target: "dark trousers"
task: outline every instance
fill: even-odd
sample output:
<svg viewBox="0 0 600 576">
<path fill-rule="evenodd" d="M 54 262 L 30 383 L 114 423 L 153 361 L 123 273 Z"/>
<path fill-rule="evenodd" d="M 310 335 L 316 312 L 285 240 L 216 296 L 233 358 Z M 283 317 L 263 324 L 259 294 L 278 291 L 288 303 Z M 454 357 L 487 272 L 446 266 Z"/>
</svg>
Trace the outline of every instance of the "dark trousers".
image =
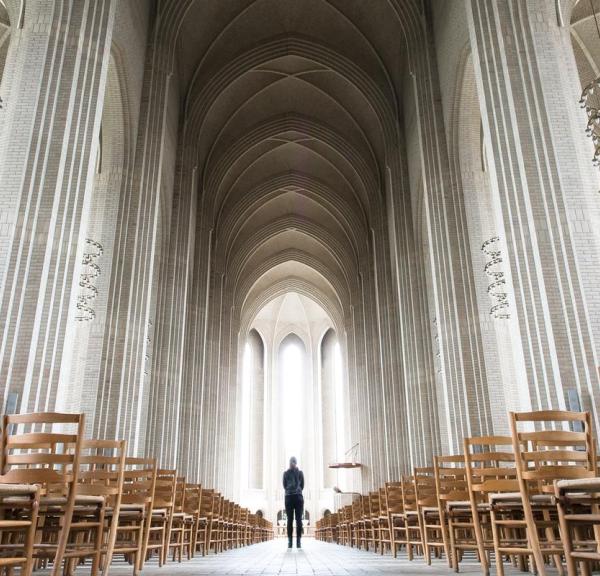
<svg viewBox="0 0 600 576">
<path fill-rule="evenodd" d="M 302 495 L 285 495 L 285 506 L 287 518 L 287 531 L 288 539 L 291 540 L 293 536 L 293 520 L 295 514 L 296 522 L 296 535 L 298 539 L 301 537 L 303 528 L 302 519 L 304 502 Z"/>
</svg>

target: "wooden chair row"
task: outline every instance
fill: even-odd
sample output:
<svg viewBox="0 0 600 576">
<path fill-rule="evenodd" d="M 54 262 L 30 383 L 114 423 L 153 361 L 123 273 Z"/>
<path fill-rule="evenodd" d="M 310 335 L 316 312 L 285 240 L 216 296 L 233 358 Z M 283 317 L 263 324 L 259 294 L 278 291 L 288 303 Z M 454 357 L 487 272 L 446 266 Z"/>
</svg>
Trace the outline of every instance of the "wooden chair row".
<svg viewBox="0 0 600 576">
<path fill-rule="evenodd" d="M 483 574 L 489 574 L 494 557 L 496 574 L 503 576 L 505 562 L 545 576 L 551 568 L 573 576 L 580 573 L 586 575 L 600 566 L 600 479 L 597 474 L 597 461 L 590 414 L 586 412 L 540 411 L 509 414 L 511 435 L 465 438 L 463 455 L 437 456 L 431 467 L 415 467 L 412 473 L 358 498 L 350 505 L 317 522 L 316 537 L 321 540 L 397 556 L 399 550 L 404 550 L 410 560 L 421 555 L 429 565 L 433 557 L 444 558 L 455 571 L 459 571 L 462 560 L 469 555 L 478 558 Z"/>
<path fill-rule="evenodd" d="M 91 575 L 107 574 L 114 559 L 122 558 L 131 565 L 133 574 L 138 575 L 148 558 L 156 556 L 161 567 L 171 555 L 173 562 L 191 558 L 197 553 L 216 552 L 259 542 L 273 537 L 272 526 L 211 489 L 189 483 L 174 470 L 159 468 L 155 459 L 127 457 L 126 441 L 84 440 L 85 416 L 80 414 L 39 413 L 3 416 L 0 458 L 0 573 L 13 574 L 15 569 L 28 576 L 36 568 L 50 568 L 53 575 L 72 574 L 77 566 L 88 563 Z"/>
</svg>

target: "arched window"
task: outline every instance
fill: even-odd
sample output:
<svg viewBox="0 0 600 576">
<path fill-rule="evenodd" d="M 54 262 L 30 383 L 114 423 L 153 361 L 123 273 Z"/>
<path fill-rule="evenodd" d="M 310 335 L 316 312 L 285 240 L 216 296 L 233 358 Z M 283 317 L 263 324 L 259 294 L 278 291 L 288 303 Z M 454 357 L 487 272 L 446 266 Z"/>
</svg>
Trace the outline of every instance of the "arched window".
<svg viewBox="0 0 600 576">
<path fill-rule="evenodd" d="M 244 349 L 242 378 L 243 384 L 243 414 L 242 431 L 246 446 L 241 464 L 242 472 L 242 485 L 254 489 L 262 489 L 264 485 L 263 478 L 264 411 L 264 343 L 256 330 L 252 330 L 249 335 Z"/>
<path fill-rule="evenodd" d="M 281 407 L 280 416 L 284 455 L 283 465 L 287 465 L 287 459 L 291 456 L 296 456 L 301 463 L 302 457 L 303 427 L 304 416 L 305 380 L 306 351 L 302 340 L 294 334 L 290 334 L 281 342 L 278 354 Z"/>
<path fill-rule="evenodd" d="M 332 488 L 336 483 L 336 471 L 328 468 L 329 463 L 343 461 L 345 454 L 344 387 L 343 361 L 340 345 L 334 330 L 330 329 L 323 338 L 321 343 L 320 360 L 321 402 L 322 409 L 321 414 L 324 470 L 323 484 L 325 488 Z"/>
</svg>

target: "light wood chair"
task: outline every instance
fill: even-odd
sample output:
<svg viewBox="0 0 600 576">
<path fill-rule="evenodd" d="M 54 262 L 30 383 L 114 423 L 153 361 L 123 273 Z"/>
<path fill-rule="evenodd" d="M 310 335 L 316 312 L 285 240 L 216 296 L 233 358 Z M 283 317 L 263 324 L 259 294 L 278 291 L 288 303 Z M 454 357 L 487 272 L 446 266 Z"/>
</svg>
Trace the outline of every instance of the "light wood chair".
<svg viewBox="0 0 600 576">
<path fill-rule="evenodd" d="M 352 507 L 352 521 L 350 527 L 351 540 L 350 541 L 350 546 L 360 548 L 361 546 L 361 535 L 362 511 L 363 499 L 361 495 L 353 500 Z"/>
<path fill-rule="evenodd" d="M 351 544 L 351 534 L 352 512 L 352 505 L 347 505 L 342 507 L 339 512 L 340 516 L 339 527 L 339 540 L 341 545 L 350 546 Z"/>
<path fill-rule="evenodd" d="M 77 526 L 80 541 L 84 539 L 94 543 L 94 559 L 91 573 L 95 576 L 102 559 L 103 563 L 103 572 L 105 576 L 109 573 L 116 541 L 125 470 L 126 441 L 96 440 L 84 440 L 82 444 L 78 482 L 76 487 L 77 491 L 73 516 L 73 526 Z"/>
<path fill-rule="evenodd" d="M 367 540 L 367 549 L 370 549 L 375 552 L 379 551 L 380 539 L 379 525 L 380 511 L 380 496 L 378 491 L 369 492 L 369 513 L 367 518 L 366 516 Z"/>
<path fill-rule="evenodd" d="M 434 467 L 416 467 L 414 470 L 414 480 L 422 542 L 425 559 L 428 565 L 431 564 L 431 558 L 432 552 L 439 557 L 443 551 L 448 558 L 447 544 L 445 527 L 440 517 L 435 480 L 435 472 Z"/>
<path fill-rule="evenodd" d="M 182 561 L 184 549 L 189 548 L 191 542 L 186 540 L 187 535 L 189 535 L 190 519 L 185 511 L 186 485 L 186 481 L 185 477 L 176 477 L 175 491 L 169 542 L 168 547 L 172 552 L 172 560 L 180 562 Z"/>
<path fill-rule="evenodd" d="M 391 550 L 391 530 L 390 526 L 386 491 L 385 486 L 379 488 L 379 508 L 378 529 L 379 551 L 382 556 L 386 550 Z"/>
<path fill-rule="evenodd" d="M 4 484 L 38 485 L 40 490 L 38 521 L 32 555 L 42 562 L 52 561 L 52 576 L 58 576 L 62 570 L 63 560 L 95 555 L 95 550 L 90 547 L 68 547 L 74 509 L 85 421 L 84 414 L 33 413 L 3 416 L 2 437 L 2 449 L 0 455 L 0 480 Z"/>
<path fill-rule="evenodd" d="M 478 550 L 474 533 L 470 503 L 463 455 L 451 455 L 449 456 L 437 456 L 434 460 L 435 479 L 442 538 L 444 539 L 443 547 L 450 567 L 458 571 L 458 565 L 465 550 Z"/>
<path fill-rule="evenodd" d="M 398 551 L 402 546 L 406 546 L 406 521 L 404 513 L 403 500 L 402 482 L 388 482 L 385 484 L 390 544 L 390 549 L 395 559 Z"/>
<path fill-rule="evenodd" d="M 32 484 L 23 484 L 5 483 L 0 475 L 0 542 L 2 542 L 2 555 L 0 559 L 0 574 L 5 570 L 8 575 L 16 567 L 20 568 L 21 574 L 30 575 L 33 567 L 33 549 L 38 515 L 40 492 L 39 486 Z"/>
<path fill-rule="evenodd" d="M 193 558 L 197 547 L 198 531 L 200 521 L 202 494 L 202 488 L 200 484 L 186 484 L 185 492 L 184 509 L 187 518 L 186 525 L 186 530 L 187 534 L 184 539 L 190 543 L 187 547 L 188 559 Z"/>
<path fill-rule="evenodd" d="M 134 576 L 138 575 L 145 563 L 147 546 L 150 538 L 150 530 L 155 486 L 156 482 L 157 468 L 156 460 L 152 458 L 146 458 L 126 457 L 125 462 L 124 482 L 122 490 L 121 505 L 118 516 L 117 535 L 113 555 L 123 554 L 124 558 L 132 564 Z"/>
<path fill-rule="evenodd" d="M 213 508 L 215 504 L 215 493 L 213 489 L 208 489 L 202 488 L 200 511 L 199 516 L 196 534 L 196 551 L 200 552 L 203 557 L 207 554 L 209 547 L 210 535 L 213 512 Z"/>
<path fill-rule="evenodd" d="M 557 481 L 555 485 L 555 495 L 557 500 L 562 541 L 564 545 L 565 558 L 569 576 L 576 576 L 578 565 L 582 575 L 589 576 L 593 570 L 597 571 L 600 567 L 600 477 L 565 480 Z"/>
<path fill-rule="evenodd" d="M 361 508 L 360 506 L 361 516 L 358 522 L 358 548 L 368 550 L 370 531 L 370 506 L 369 495 L 361 495 Z"/>
<path fill-rule="evenodd" d="M 490 568 L 490 552 L 494 551 L 498 574 L 503 574 L 502 558 L 513 553 L 514 548 L 524 548 L 524 526 L 522 520 L 522 508 L 511 436 L 484 436 L 464 439 L 464 449 L 465 467 L 473 527 L 478 551 L 478 555 L 483 574 L 488 576 Z"/>
<path fill-rule="evenodd" d="M 409 476 L 402 476 L 401 483 L 402 487 L 404 518 L 405 524 L 407 555 L 409 560 L 413 560 L 415 553 L 422 553 L 424 549 L 421 520 L 415 487 L 415 479 L 413 474 Z"/>
<path fill-rule="evenodd" d="M 511 434 L 527 532 L 528 548 L 534 559 L 535 568 L 540 576 L 547 576 L 547 559 L 552 560 L 557 569 L 562 570 L 562 556 L 565 551 L 558 530 L 559 521 L 555 498 L 555 482 L 562 480 L 578 480 L 596 477 L 596 459 L 592 435 L 591 418 L 589 412 L 577 412 L 553 410 L 521 413 L 510 412 Z"/>
<path fill-rule="evenodd" d="M 221 548 L 222 542 L 222 535 L 223 519 L 222 514 L 224 506 L 224 498 L 218 493 L 216 491 L 213 495 L 214 500 L 210 522 L 208 529 L 208 538 L 207 551 L 213 549 L 215 553 L 219 553 L 223 549 Z"/>
<path fill-rule="evenodd" d="M 177 476 L 176 470 L 170 469 L 157 469 L 151 515 L 150 519 L 149 538 L 146 548 L 146 555 L 152 555 L 155 551 L 157 554 L 159 567 L 163 566 L 167 561 L 173 517 Z"/>
</svg>

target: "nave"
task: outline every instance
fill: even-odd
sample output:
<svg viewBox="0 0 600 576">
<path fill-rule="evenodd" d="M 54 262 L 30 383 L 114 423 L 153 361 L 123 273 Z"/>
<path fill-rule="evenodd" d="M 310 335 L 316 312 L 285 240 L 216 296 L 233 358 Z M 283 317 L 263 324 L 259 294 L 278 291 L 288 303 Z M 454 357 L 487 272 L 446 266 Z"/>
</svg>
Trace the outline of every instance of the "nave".
<svg viewBox="0 0 600 576">
<path fill-rule="evenodd" d="M 460 557 L 460 569 L 471 570 L 475 532 L 481 565 L 504 549 L 507 569 L 514 556 L 537 555 L 538 571 L 569 560 L 568 543 L 558 543 L 561 496 L 553 491 L 564 461 L 539 480 L 544 493 L 529 492 L 527 469 L 512 473 L 509 504 L 503 498 L 500 538 L 493 537 L 487 491 L 469 501 L 486 526 L 468 534 L 469 554 L 455 554 L 445 540 L 436 467 L 446 457 L 458 486 L 466 439 L 503 438 L 509 449 L 501 462 L 516 471 L 518 452 L 509 414 L 576 414 L 577 421 L 529 422 L 529 427 L 576 434 L 587 425 L 586 446 L 568 450 L 559 436 L 553 454 L 526 454 L 528 466 L 562 455 L 576 467 L 577 479 L 598 481 L 596 453 L 600 416 L 600 0 L 0 0 L 0 413 L 5 416 L 0 476 L 6 504 L 0 518 L 9 542 L 0 542 L 0 576 L 48 569 L 74 571 L 77 557 L 109 568 L 114 543 L 115 570 L 154 573 L 160 557 L 164 574 L 254 562 L 279 570 L 335 564 L 427 573 L 428 530 L 443 560 Z M 304 552 L 291 554 L 266 541 L 285 532 L 287 516 L 282 474 L 293 455 L 303 472 L 304 521 L 308 532 L 341 545 L 309 543 Z M 381 536 L 387 513 L 387 543 L 398 529 L 400 560 L 356 549 Z M 600 563 L 600 527 L 587 524 L 584 554 Z M 585 511 L 595 513 L 594 490 L 588 490 Z M 413 543 L 417 550 L 409 567 L 404 554 Z M 570 575 L 588 570 L 571 559 Z M 195 558 L 172 561 L 172 549 Z M 417 502 L 421 481 L 429 494 Z"/>
<path fill-rule="evenodd" d="M 439 560 L 433 562 L 432 566 L 418 565 L 409 562 L 404 554 L 397 559 L 387 556 L 379 556 L 355 549 L 343 548 L 309 538 L 305 538 L 302 549 L 287 550 L 285 539 L 276 539 L 247 548 L 233 550 L 221 555 L 194 559 L 187 563 L 169 565 L 169 576 L 234 576 L 263 574 L 273 576 L 373 576 L 382 575 L 431 576 L 443 576 L 452 574 L 443 561 Z M 157 567 L 155 563 L 150 562 L 144 569 L 144 576 L 162 576 L 166 573 Z M 111 572 L 111 576 L 130 576 L 130 569 L 124 565 L 115 564 Z M 480 567 L 473 561 L 469 561 L 460 572 L 466 574 L 481 574 Z M 511 568 L 506 568 L 506 576 L 513 576 L 523 573 Z M 76 576 L 84 573 L 82 569 Z M 44 572 L 39 574 L 45 576 Z"/>
</svg>

